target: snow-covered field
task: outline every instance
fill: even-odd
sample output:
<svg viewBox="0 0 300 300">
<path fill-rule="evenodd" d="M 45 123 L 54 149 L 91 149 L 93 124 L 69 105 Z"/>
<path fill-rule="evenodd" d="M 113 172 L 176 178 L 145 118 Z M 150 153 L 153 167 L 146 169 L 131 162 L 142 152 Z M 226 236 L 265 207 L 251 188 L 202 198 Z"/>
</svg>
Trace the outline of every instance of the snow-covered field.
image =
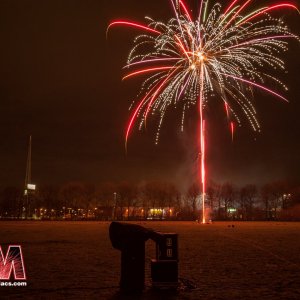
<svg viewBox="0 0 300 300">
<path fill-rule="evenodd" d="M 149 261 L 154 255 L 154 245 L 152 241 L 147 242 L 146 290 L 140 299 L 254 299 L 300 299 L 300 223 L 259 222 L 249 223 L 240 223 L 220 222 L 209 225 L 201 225 L 191 222 L 142 222 L 141 225 L 161 231 L 179 233 L 180 277 L 191 281 L 196 284 L 197 289 L 180 291 L 176 294 L 163 293 L 160 295 L 149 290 L 150 280 Z M 137 299 L 130 296 L 126 296 L 118 294 L 118 285 L 120 273 L 120 252 L 112 248 L 108 234 L 109 222 L 0 222 L 0 244 L 6 253 L 7 245 L 14 244 L 22 245 L 27 276 L 27 287 L 18 288 L 10 287 L 0 287 L 0 299 Z M 227 226 L 232 224 L 235 228 Z"/>
</svg>

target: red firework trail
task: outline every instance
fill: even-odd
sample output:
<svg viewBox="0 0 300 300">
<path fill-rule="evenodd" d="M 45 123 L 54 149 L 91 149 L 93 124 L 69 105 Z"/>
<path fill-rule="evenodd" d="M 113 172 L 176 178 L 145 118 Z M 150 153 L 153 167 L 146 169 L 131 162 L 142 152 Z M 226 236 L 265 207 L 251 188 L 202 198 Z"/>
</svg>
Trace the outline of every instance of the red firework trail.
<svg viewBox="0 0 300 300">
<path fill-rule="evenodd" d="M 247 5 L 251 3 L 250 2 L 253 0 L 248 0 L 234 15 L 226 25 L 226 26 L 225 28 L 229 26 L 231 22 L 235 20 L 236 18 Z"/>
<path fill-rule="evenodd" d="M 138 29 L 142 29 L 153 33 L 160 34 L 162 33 L 158 31 L 147 26 L 145 26 L 141 24 L 133 22 L 130 22 L 121 20 L 119 21 L 115 21 L 111 23 L 110 24 L 107 29 L 107 32 L 112 26 L 117 25 L 125 25 L 138 28 Z"/>
<path fill-rule="evenodd" d="M 284 7 L 291 8 L 297 10 L 300 14 L 300 12 L 296 6 L 292 4 L 288 3 L 284 3 L 276 5 L 275 5 L 262 10 L 261 11 L 246 19 L 241 23 L 238 25 L 241 25 L 252 20 L 253 19 L 267 12 L 275 9 Z"/>
<path fill-rule="evenodd" d="M 191 21 L 192 23 L 192 19 L 190 13 L 188 11 L 186 4 L 181 0 L 180 0 L 180 4 L 182 7 L 190 22 Z"/>
<path fill-rule="evenodd" d="M 134 72 L 129 74 L 125 76 L 124 76 L 122 80 L 124 80 L 131 77 L 138 75 L 139 75 L 150 72 L 160 71 L 173 69 L 176 67 L 172 67 L 164 66 L 165 67 L 160 67 L 145 69 Z"/>
<path fill-rule="evenodd" d="M 234 5 L 235 4 L 240 0 L 234 0 L 229 6 L 224 13 L 224 15 L 226 15 Z"/>
</svg>

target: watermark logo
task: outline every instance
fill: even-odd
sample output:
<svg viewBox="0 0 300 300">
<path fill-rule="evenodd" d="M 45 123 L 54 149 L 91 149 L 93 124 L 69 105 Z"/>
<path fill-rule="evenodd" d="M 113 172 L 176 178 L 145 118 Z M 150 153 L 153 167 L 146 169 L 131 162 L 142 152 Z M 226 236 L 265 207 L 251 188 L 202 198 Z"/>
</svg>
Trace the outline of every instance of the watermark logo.
<svg viewBox="0 0 300 300">
<path fill-rule="evenodd" d="M 17 245 L 10 245 L 7 251 L 5 257 L 0 245 L 0 287 L 1 286 L 26 286 L 26 284 L 21 284 L 18 282 L 13 282 L 5 283 L 1 281 L 7 281 L 12 280 L 12 276 L 15 281 L 26 281 L 26 275 L 25 271 L 24 262 L 21 246 Z"/>
</svg>

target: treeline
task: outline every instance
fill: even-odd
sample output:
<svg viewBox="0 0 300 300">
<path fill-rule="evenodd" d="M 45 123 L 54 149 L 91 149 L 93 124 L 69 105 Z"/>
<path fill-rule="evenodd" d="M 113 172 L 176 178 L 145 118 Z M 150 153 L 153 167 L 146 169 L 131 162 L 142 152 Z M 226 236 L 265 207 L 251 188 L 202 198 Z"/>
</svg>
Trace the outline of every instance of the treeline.
<svg viewBox="0 0 300 300">
<path fill-rule="evenodd" d="M 88 219 L 109 220 L 113 219 L 126 220 L 149 219 L 195 220 L 201 216 L 202 199 L 198 183 L 194 183 L 184 191 L 180 191 L 174 184 L 163 182 L 147 182 L 139 184 L 128 182 L 115 183 L 111 182 L 102 183 L 98 185 L 79 182 L 70 182 L 60 186 L 45 185 L 38 187 L 36 191 L 32 192 L 13 187 L 5 187 L 0 193 L 0 219 L 18 218 L 51 219 Z M 284 181 L 275 181 L 260 187 L 250 184 L 240 187 L 230 183 L 210 183 L 207 187 L 205 198 L 205 203 L 207 219 L 218 220 L 300 220 L 300 185 Z"/>
</svg>

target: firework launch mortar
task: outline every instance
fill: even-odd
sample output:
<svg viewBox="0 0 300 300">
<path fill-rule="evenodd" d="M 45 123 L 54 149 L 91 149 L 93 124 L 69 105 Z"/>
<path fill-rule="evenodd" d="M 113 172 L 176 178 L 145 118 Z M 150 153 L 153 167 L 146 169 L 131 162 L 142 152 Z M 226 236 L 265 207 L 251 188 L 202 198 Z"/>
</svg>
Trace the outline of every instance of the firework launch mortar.
<svg viewBox="0 0 300 300">
<path fill-rule="evenodd" d="M 145 286 L 145 243 L 149 238 L 156 242 L 156 259 L 151 260 L 151 272 L 153 287 L 160 288 L 176 288 L 178 284 L 178 235 L 174 233 L 163 233 L 152 230 L 139 225 L 126 223 L 112 222 L 109 229 L 109 235 L 113 247 L 121 251 L 121 273 L 120 286 L 121 290 L 132 291 L 142 291 Z"/>
</svg>

